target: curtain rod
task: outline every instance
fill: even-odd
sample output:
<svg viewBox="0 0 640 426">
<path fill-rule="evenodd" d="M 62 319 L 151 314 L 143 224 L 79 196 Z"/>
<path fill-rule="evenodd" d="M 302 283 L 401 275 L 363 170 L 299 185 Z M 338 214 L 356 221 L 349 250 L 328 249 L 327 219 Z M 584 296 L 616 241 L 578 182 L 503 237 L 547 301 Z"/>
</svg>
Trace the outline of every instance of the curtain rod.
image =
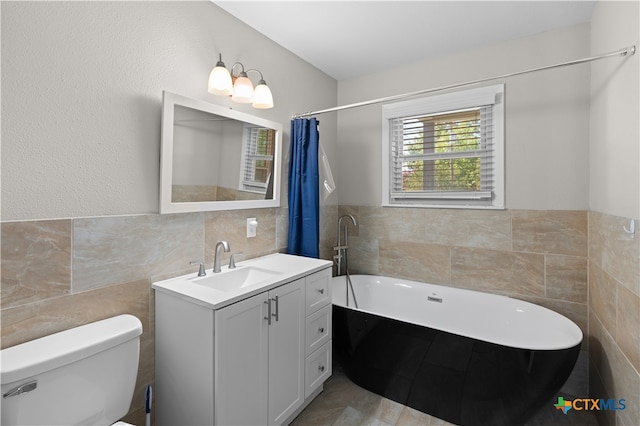
<svg viewBox="0 0 640 426">
<path fill-rule="evenodd" d="M 624 57 L 628 55 L 635 55 L 637 46 L 633 45 L 616 51 L 595 56 L 546 66 L 487 78 L 435 88 L 422 90 L 376 99 L 315 111 L 295 114 L 291 118 L 301 118 L 337 111 L 402 99 L 419 95 L 467 86 L 481 83 L 493 80 L 516 76 L 539 71 L 572 65 L 575 65 L 616 56 Z"/>
</svg>

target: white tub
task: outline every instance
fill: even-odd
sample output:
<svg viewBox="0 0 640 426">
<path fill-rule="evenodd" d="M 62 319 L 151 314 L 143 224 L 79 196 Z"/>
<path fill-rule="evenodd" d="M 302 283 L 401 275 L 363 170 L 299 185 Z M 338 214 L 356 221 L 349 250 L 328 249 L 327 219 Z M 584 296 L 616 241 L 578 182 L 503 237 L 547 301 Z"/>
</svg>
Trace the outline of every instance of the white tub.
<svg viewBox="0 0 640 426">
<path fill-rule="evenodd" d="M 579 327 L 572 321 L 560 314 L 538 305 L 505 296 L 381 276 L 359 275 L 352 275 L 351 280 L 356 294 L 359 310 L 402 321 L 488 342 L 511 347 L 536 350 L 553 350 L 574 347 L 582 341 L 583 336 Z M 333 278 L 332 298 L 335 305 L 345 306 L 346 293 L 345 276 Z M 353 297 L 349 294 L 350 307 L 354 308 Z"/>
</svg>

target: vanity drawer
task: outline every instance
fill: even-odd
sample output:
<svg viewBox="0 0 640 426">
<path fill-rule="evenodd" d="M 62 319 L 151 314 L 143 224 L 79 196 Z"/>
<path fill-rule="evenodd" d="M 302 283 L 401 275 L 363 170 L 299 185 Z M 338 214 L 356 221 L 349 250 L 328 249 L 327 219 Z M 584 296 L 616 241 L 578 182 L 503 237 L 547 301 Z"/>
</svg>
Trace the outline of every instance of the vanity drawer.
<svg viewBox="0 0 640 426">
<path fill-rule="evenodd" d="M 332 305 L 328 305 L 306 318 L 306 349 L 305 354 L 309 355 L 319 348 L 324 344 L 331 339 L 332 321 Z"/>
<path fill-rule="evenodd" d="M 331 268 L 327 268 L 306 277 L 306 315 L 309 315 L 315 312 L 321 308 L 331 303 Z"/>
<path fill-rule="evenodd" d="M 316 389 L 324 383 L 324 381 L 330 377 L 332 372 L 332 345 L 330 340 L 310 356 L 306 358 L 305 365 L 305 398 L 309 397 Z"/>
</svg>

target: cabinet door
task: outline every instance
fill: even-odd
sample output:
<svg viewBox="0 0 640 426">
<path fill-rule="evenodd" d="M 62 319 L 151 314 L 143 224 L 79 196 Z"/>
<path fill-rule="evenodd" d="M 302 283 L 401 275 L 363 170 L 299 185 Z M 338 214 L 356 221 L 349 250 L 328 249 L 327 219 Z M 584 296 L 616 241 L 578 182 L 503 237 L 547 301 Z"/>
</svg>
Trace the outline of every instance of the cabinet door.
<svg viewBox="0 0 640 426">
<path fill-rule="evenodd" d="M 304 402 L 304 365 L 305 339 L 304 335 L 305 321 L 305 283 L 304 278 L 269 291 L 269 295 L 272 305 L 272 322 L 269 328 L 269 425 L 282 424 Z"/>
<path fill-rule="evenodd" d="M 268 412 L 268 335 L 267 308 L 268 298 L 266 292 L 218 310 L 215 315 L 216 351 L 215 372 L 215 417 L 217 425 L 264 425 Z"/>
</svg>

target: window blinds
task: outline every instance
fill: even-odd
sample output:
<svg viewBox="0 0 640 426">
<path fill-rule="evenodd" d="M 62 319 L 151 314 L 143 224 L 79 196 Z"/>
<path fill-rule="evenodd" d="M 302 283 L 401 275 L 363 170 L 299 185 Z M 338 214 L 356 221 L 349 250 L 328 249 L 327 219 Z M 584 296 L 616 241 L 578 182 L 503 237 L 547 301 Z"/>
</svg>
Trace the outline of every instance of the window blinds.
<svg viewBox="0 0 640 426">
<path fill-rule="evenodd" d="M 493 161 L 494 137 L 493 104 L 461 110 L 433 114 L 394 118 L 389 120 L 391 160 L 390 165 L 390 201 L 406 204 L 419 200 L 432 199 L 455 200 L 491 200 L 493 191 L 493 178 L 495 165 Z"/>
<path fill-rule="evenodd" d="M 243 189 L 248 190 L 265 190 L 270 176 L 273 159 L 274 145 L 274 136 L 272 130 L 259 127 L 251 127 L 246 130 L 244 145 L 244 158 L 242 180 Z"/>
</svg>

